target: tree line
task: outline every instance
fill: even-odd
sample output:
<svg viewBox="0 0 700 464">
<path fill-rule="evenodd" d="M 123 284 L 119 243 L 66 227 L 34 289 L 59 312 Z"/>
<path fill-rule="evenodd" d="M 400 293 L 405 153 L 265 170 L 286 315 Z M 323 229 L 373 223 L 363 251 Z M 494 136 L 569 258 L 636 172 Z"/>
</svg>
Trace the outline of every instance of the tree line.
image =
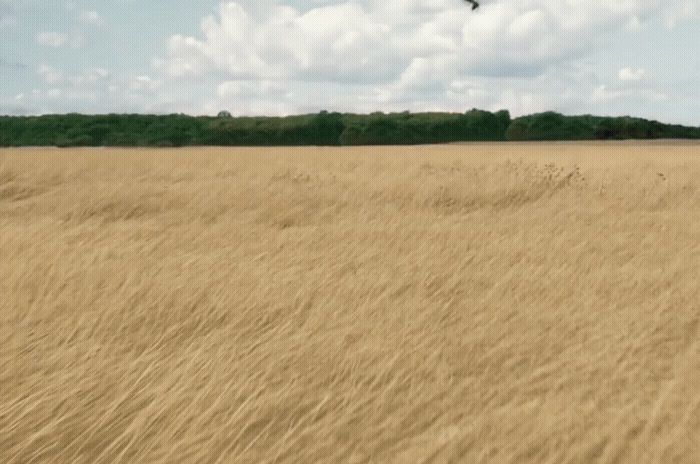
<svg viewBox="0 0 700 464">
<path fill-rule="evenodd" d="M 375 145 L 401 145 L 442 143 L 466 141 L 515 141 L 643 139 L 677 138 L 700 139 L 700 127 L 673 125 L 632 117 L 566 116 L 552 111 L 512 119 L 508 111 L 491 112 L 474 109 L 463 113 L 374 113 L 366 115 L 330 112 L 284 117 L 232 117 L 225 111 L 215 118 L 210 116 L 117 114 L 101 115 L 70 114 L 35 116 L 0 116 L 0 146 L 8 147 L 25 146 L 104 146 L 147 147 L 212 146 Z"/>
</svg>

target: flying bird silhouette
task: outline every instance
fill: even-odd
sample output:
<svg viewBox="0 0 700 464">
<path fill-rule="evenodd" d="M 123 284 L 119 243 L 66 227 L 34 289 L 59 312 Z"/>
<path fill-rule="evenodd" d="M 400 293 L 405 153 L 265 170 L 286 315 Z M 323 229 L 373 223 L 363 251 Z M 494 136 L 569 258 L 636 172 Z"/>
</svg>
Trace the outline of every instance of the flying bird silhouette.
<svg viewBox="0 0 700 464">
<path fill-rule="evenodd" d="M 472 4 L 472 10 L 477 10 L 475 9 L 479 8 L 479 2 L 475 0 L 464 0 L 467 2 L 471 4 Z"/>
</svg>

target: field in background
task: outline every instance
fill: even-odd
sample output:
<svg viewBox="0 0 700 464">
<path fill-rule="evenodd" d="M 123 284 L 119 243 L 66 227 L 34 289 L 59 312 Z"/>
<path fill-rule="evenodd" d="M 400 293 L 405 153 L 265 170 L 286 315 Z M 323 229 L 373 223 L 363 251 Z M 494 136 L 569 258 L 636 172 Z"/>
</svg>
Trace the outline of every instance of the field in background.
<svg viewBox="0 0 700 464">
<path fill-rule="evenodd" d="M 700 463 L 700 145 L 689 143 L 479 144 L 424 147 L 135 150 L 0 150 L 0 463 L 312 462 Z"/>
</svg>

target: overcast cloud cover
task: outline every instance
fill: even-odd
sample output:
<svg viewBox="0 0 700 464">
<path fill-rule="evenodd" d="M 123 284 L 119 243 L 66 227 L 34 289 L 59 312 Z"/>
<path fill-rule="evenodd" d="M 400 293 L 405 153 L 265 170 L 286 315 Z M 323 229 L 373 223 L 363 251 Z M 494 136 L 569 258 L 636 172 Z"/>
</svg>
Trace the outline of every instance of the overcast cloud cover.
<svg viewBox="0 0 700 464">
<path fill-rule="evenodd" d="M 235 114 L 284 114 L 330 110 L 366 112 L 377 111 L 429 110 L 464 111 L 474 107 L 492 110 L 507 109 L 516 115 L 552 109 L 569 114 L 633 115 L 700 126 L 700 0 L 485 0 L 475 13 L 461 0 L 255 0 L 174 2 L 170 0 L 0 0 L 0 81 L 0 114 L 139 112 L 213 114 L 225 109 Z"/>
</svg>

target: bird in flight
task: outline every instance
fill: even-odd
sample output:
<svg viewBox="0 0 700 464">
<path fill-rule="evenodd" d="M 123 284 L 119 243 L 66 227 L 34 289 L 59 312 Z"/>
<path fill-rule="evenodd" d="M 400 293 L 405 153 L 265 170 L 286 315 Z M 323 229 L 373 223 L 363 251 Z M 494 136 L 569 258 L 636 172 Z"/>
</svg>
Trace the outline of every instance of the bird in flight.
<svg viewBox="0 0 700 464">
<path fill-rule="evenodd" d="M 477 10 L 475 9 L 479 8 L 479 2 L 475 0 L 466 0 L 467 2 L 472 4 L 472 10 Z"/>
</svg>

